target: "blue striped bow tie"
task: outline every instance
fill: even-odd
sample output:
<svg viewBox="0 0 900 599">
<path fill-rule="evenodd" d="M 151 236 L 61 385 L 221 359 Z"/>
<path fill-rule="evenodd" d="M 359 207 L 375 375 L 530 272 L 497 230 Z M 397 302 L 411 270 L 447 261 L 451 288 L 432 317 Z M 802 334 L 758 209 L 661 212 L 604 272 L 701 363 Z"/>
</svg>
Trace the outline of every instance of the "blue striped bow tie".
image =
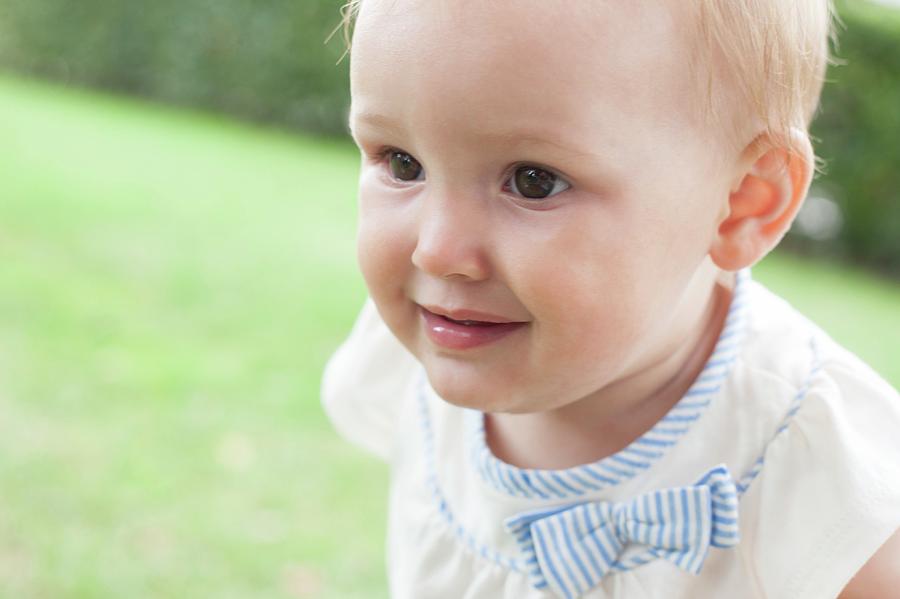
<svg viewBox="0 0 900 599">
<path fill-rule="evenodd" d="M 505 526 L 515 537 L 525 559 L 532 585 L 539 589 L 551 588 L 559 597 L 574 599 L 598 585 L 608 572 L 627 570 L 660 558 L 674 563 L 677 567 L 694 574 L 699 573 L 710 547 L 732 547 L 739 541 L 738 522 L 738 496 L 735 484 L 727 468 L 721 464 L 711 470 L 692 486 L 666 489 L 644 494 L 626 502 L 588 502 L 523 513 L 506 520 Z"/>
</svg>

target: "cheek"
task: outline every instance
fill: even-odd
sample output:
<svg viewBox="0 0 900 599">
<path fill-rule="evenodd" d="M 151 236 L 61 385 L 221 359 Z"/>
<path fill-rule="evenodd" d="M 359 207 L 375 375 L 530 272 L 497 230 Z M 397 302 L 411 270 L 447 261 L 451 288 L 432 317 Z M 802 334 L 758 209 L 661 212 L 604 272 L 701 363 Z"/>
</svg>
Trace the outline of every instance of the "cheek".
<svg viewBox="0 0 900 599">
<path fill-rule="evenodd" d="M 543 226 L 537 242 L 532 236 L 525 236 L 530 242 L 519 249 L 529 257 L 519 261 L 520 267 L 510 277 L 515 293 L 536 319 L 536 333 L 542 337 L 539 346 L 549 355 L 569 360 L 582 361 L 578 348 L 583 348 L 593 355 L 591 359 L 610 360 L 620 351 L 616 346 L 635 335 L 636 305 L 638 287 L 635 248 L 626 219 L 617 218 L 607 210 L 591 208 L 573 211 L 551 227 Z"/>
<path fill-rule="evenodd" d="M 628 211 L 590 206 L 567 216 L 552 233 L 542 236 L 539 243 L 530 243 L 530 259 L 525 260 L 514 283 L 516 293 L 536 320 L 535 334 L 539 336 L 540 361 L 571 373 L 589 373 L 581 384 L 603 384 L 606 379 L 613 377 L 632 360 L 652 327 L 653 314 L 658 310 L 656 299 L 658 291 L 653 283 L 664 268 L 659 256 L 662 251 L 641 234 L 647 232 L 638 215 Z M 570 376 L 569 381 L 575 385 L 577 376 Z"/>
<path fill-rule="evenodd" d="M 362 183 L 360 187 L 357 238 L 357 262 L 371 294 L 376 300 L 395 295 L 400 288 L 403 280 L 402 273 L 409 267 L 414 246 L 407 216 L 404 212 L 402 205 L 388 200 Z"/>
<path fill-rule="evenodd" d="M 626 261 L 620 261 L 620 255 L 612 254 L 597 262 L 580 264 L 567 269 L 548 269 L 540 280 L 544 281 L 544 288 L 535 288 L 534 293 L 540 293 L 541 305 L 535 308 L 547 325 L 544 331 L 548 337 L 547 349 L 556 354 L 580 361 L 585 359 L 612 364 L 625 355 L 629 344 L 640 335 L 642 307 L 638 303 L 641 298 L 637 291 L 640 285 L 633 277 Z"/>
</svg>

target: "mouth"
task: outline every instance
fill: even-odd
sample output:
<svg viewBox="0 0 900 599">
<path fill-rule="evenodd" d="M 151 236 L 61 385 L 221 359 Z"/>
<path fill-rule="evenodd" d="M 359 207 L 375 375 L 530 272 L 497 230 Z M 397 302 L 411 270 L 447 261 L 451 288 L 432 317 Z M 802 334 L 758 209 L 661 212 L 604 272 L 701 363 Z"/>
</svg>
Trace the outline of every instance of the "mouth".
<svg viewBox="0 0 900 599">
<path fill-rule="evenodd" d="M 439 313 L 420 305 L 420 311 L 426 334 L 434 344 L 447 349 L 464 350 L 482 346 L 497 342 L 525 326 L 528 322 L 513 321 L 494 315 L 468 310 L 446 311 L 434 307 Z"/>
</svg>

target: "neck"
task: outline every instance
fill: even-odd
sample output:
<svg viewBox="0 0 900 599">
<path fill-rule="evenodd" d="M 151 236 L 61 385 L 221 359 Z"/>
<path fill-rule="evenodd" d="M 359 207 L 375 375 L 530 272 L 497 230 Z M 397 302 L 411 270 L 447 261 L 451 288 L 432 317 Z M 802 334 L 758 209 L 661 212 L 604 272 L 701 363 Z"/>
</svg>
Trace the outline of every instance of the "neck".
<svg viewBox="0 0 900 599">
<path fill-rule="evenodd" d="M 727 315 L 731 292 L 721 285 L 710 283 L 706 294 L 707 302 L 700 302 L 687 319 L 683 313 L 672 322 L 684 322 L 688 325 L 671 336 L 635 373 L 625 375 L 588 396 L 554 410 L 523 414 L 485 414 L 485 424 L 487 442 L 495 456 L 505 462 L 521 468 L 560 469 L 597 461 L 622 449 L 658 422 L 684 395 L 702 370 L 715 345 Z"/>
</svg>

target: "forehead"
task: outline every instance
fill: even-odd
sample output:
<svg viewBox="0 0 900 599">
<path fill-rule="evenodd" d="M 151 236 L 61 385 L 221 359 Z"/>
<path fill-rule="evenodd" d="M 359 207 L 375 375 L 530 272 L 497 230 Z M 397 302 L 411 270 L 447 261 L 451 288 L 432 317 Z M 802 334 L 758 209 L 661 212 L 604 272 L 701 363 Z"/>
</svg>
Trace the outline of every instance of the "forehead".
<svg viewBox="0 0 900 599">
<path fill-rule="evenodd" d="M 618 135 L 679 127 L 693 114 L 694 88 L 687 74 L 690 48 L 678 2 L 572 0 L 364 0 L 354 34 L 351 67 L 353 114 L 374 113 L 400 120 L 408 127 L 431 128 L 437 133 L 516 130 L 528 125 L 593 132 L 604 135 L 607 144 L 615 144 Z"/>
</svg>

